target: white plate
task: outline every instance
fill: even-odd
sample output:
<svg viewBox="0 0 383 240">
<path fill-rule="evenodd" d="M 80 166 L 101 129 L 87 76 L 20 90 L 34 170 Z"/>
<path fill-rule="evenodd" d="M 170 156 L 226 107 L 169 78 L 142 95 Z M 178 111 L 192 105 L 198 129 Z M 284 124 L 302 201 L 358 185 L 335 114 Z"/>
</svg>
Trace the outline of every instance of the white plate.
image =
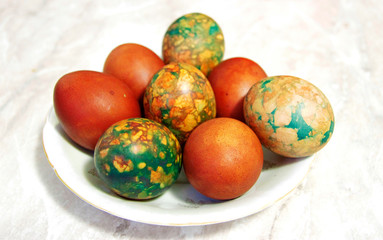
<svg viewBox="0 0 383 240">
<path fill-rule="evenodd" d="M 77 146 L 64 133 L 52 108 L 49 112 L 46 123 L 43 129 L 43 143 L 47 158 L 59 179 L 73 192 L 86 202 L 95 207 L 111 214 L 122 218 L 145 223 L 160 225 L 182 226 L 191 225 L 204 225 L 230 221 L 256 213 L 264 209 L 283 198 L 299 185 L 307 173 L 315 157 L 296 159 L 283 158 L 264 149 L 264 168 L 257 182 L 249 191 L 239 198 L 228 201 L 218 201 L 212 200 L 200 194 L 188 183 L 183 172 L 175 184 L 161 196 L 153 200 L 145 201 L 137 201 L 124 199 L 111 192 L 96 175 L 93 163 L 93 153 Z"/>
</svg>

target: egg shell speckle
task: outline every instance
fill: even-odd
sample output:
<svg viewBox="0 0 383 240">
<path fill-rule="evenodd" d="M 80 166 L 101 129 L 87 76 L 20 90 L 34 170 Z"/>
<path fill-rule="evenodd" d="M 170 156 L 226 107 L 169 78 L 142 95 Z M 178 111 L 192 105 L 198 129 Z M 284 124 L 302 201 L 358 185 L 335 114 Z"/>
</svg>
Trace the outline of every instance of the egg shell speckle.
<svg viewBox="0 0 383 240">
<path fill-rule="evenodd" d="M 154 76 L 150 84 L 147 86 L 143 102 L 146 117 L 161 123 L 168 127 L 174 133 L 181 144 L 185 143 L 192 130 L 200 124 L 216 116 L 216 104 L 213 90 L 209 82 L 202 72 L 193 66 L 185 63 L 171 63 L 166 65 L 158 72 Z"/>
<path fill-rule="evenodd" d="M 192 65 L 199 69 L 207 76 L 212 69 L 222 60 L 224 53 L 224 39 L 222 31 L 218 24 L 210 17 L 201 13 L 190 13 L 179 18 L 170 25 L 164 37 L 163 42 L 162 51 L 165 64 L 172 62 L 184 62 Z"/>
<path fill-rule="evenodd" d="M 123 197 L 131 199 L 149 199 L 162 195 L 175 182 L 179 175 L 182 165 L 182 152 L 180 144 L 172 132 L 164 126 L 154 121 L 143 118 L 134 118 L 121 121 L 108 128 L 99 140 L 96 146 L 94 154 L 94 161 L 96 170 L 99 176 L 112 191 Z"/>
</svg>

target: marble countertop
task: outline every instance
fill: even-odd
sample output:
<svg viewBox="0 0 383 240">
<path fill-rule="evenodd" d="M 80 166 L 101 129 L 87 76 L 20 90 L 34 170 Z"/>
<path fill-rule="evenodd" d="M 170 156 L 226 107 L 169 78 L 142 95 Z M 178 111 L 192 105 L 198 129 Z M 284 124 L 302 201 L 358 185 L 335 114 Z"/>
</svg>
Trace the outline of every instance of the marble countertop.
<svg viewBox="0 0 383 240">
<path fill-rule="evenodd" d="M 375 0 L 340 1 L 336 0 L 310 1 L 265 1 L 149 1 L 117 1 L 3 0 L 0 4 L 0 139 L 1 172 L 0 201 L 0 239 L 366 239 L 383 239 L 383 137 L 383 66 L 383 2 Z M 189 12 L 202 12 L 214 18 L 223 30 L 226 44 L 225 59 L 238 56 L 250 58 L 262 66 L 268 75 L 292 75 L 311 81 L 324 92 L 332 104 L 336 120 L 334 133 L 328 145 L 320 151 L 304 181 L 290 195 L 257 214 L 229 222 L 204 226 L 178 227 L 149 225 L 119 218 L 94 208 L 76 196 L 58 179 L 47 160 L 42 143 L 42 130 L 47 114 L 53 103 L 53 88 L 57 80 L 66 73 L 77 70 L 101 70 L 107 54 L 119 44 L 130 42 L 140 43 L 161 55 L 162 38 L 169 24 L 177 18 Z"/>
</svg>

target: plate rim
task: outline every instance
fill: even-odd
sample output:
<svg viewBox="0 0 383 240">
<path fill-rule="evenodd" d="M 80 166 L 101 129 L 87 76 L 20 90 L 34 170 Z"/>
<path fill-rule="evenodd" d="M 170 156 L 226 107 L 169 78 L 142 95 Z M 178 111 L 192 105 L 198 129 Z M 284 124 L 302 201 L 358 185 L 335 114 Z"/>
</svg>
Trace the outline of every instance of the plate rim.
<svg viewBox="0 0 383 240">
<path fill-rule="evenodd" d="M 285 193 L 279 197 L 273 200 L 268 202 L 261 207 L 255 210 L 243 215 L 240 217 L 225 218 L 225 220 L 208 221 L 194 222 L 185 222 L 179 223 L 171 221 L 167 222 L 154 221 L 150 221 L 142 219 L 134 218 L 127 218 L 127 217 L 109 210 L 97 205 L 84 197 L 67 184 L 67 182 L 63 179 L 50 159 L 47 151 L 45 141 L 44 142 L 46 128 L 50 118 L 50 115 L 55 111 L 53 106 L 51 106 L 46 116 L 44 124 L 42 131 L 42 139 L 41 139 L 44 152 L 49 164 L 57 177 L 67 188 L 79 198 L 83 201 L 92 206 L 104 212 L 123 219 L 147 224 L 163 226 L 172 226 L 176 227 L 189 226 L 200 226 L 216 224 L 233 221 L 239 219 L 247 217 L 258 213 L 264 210 L 285 198 L 293 192 L 297 187 L 301 185 L 303 181 L 307 176 L 311 169 L 313 164 L 318 158 L 317 152 L 310 156 L 311 159 L 306 171 L 301 179 L 290 189 Z"/>
</svg>

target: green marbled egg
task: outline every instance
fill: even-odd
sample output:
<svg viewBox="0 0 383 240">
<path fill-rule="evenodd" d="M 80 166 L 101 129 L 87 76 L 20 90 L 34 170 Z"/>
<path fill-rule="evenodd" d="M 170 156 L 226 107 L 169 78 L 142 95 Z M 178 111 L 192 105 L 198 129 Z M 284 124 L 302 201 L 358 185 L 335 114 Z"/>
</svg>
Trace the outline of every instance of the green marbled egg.
<svg viewBox="0 0 383 240">
<path fill-rule="evenodd" d="M 264 146 L 270 150 L 280 155 L 287 157 L 296 158 L 310 156 L 324 147 L 330 139 L 334 130 L 334 123 L 335 123 L 333 110 L 329 101 L 321 90 L 308 81 L 292 76 L 271 76 L 256 83 L 251 87 L 244 100 L 244 115 L 246 122 L 255 132 Z"/>
<path fill-rule="evenodd" d="M 181 147 L 176 137 L 168 128 L 163 125 L 151 120 L 143 118 L 133 118 L 118 122 L 106 130 L 99 140 L 95 148 L 94 155 L 94 160 L 96 171 L 105 184 L 113 191 L 120 196 L 131 199 L 150 199 L 158 196 L 162 194 L 175 182 L 179 175 L 182 165 L 182 152 Z"/>
<path fill-rule="evenodd" d="M 190 64 L 194 66 L 203 72 L 207 76 L 212 69 L 221 62 L 224 54 L 224 39 L 222 31 L 218 24 L 213 19 L 206 15 L 199 13 L 190 13 L 179 18 L 169 26 L 163 40 L 162 52 L 165 64 L 172 62 L 182 62 Z"/>
<path fill-rule="evenodd" d="M 144 109 L 146 118 L 151 119 L 163 124 L 167 127 L 174 133 L 181 145 L 185 143 L 188 137 L 195 128 L 200 124 L 215 117 L 216 115 L 216 105 L 214 92 L 209 82 L 202 72 L 190 64 L 182 63 L 171 63 L 166 65 L 155 74 L 146 89 L 143 101 Z"/>
</svg>

